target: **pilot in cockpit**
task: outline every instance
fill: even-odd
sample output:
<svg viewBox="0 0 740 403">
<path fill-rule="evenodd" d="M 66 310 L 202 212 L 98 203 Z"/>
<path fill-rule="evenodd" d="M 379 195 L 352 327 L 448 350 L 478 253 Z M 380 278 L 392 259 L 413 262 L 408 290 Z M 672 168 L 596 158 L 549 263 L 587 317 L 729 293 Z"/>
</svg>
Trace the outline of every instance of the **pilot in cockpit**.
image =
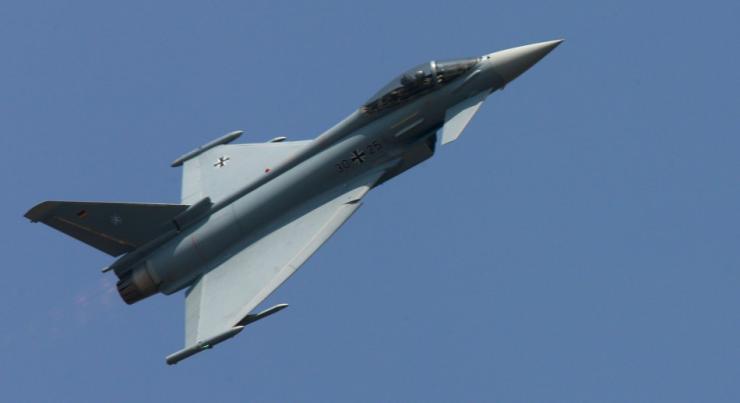
<svg viewBox="0 0 740 403">
<path fill-rule="evenodd" d="M 462 59 L 453 61 L 437 62 L 433 61 L 419 65 L 409 70 L 386 85 L 361 107 L 362 113 L 374 113 L 402 103 L 415 97 L 454 80 L 468 71 L 478 63 L 478 59 Z"/>
</svg>

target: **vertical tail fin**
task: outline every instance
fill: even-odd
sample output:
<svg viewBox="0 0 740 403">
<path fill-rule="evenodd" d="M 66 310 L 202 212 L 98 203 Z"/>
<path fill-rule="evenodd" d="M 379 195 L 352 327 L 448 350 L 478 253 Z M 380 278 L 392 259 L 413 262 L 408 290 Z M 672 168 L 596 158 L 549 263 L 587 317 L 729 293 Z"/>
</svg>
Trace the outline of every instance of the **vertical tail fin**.
<svg viewBox="0 0 740 403">
<path fill-rule="evenodd" d="M 112 256 L 118 256 L 133 250 L 172 228 L 172 220 L 190 206 L 186 205 L 166 204 L 122 203 L 60 201 L 46 201 L 35 206 L 24 215 L 33 222 L 41 222 L 85 243 Z"/>
</svg>

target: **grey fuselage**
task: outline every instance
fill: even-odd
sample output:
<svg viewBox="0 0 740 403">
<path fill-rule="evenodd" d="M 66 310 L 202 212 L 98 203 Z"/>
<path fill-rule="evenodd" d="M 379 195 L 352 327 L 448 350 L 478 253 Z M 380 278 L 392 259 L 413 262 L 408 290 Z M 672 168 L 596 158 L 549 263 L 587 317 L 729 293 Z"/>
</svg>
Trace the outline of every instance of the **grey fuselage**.
<svg viewBox="0 0 740 403">
<path fill-rule="evenodd" d="M 445 122 L 447 109 L 477 94 L 496 91 L 522 72 L 507 75 L 506 69 L 497 69 L 489 55 L 474 60 L 474 64 L 463 74 L 450 81 L 432 85 L 419 93 L 393 105 L 371 110 L 364 106 L 318 137 L 296 155 L 275 168 L 268 174 L 242 188 L 212 206 L 208 214 L 201 221 L 168 240 L 130 267 L 116 271 L 119 277 L 132 274 L 139 287 L 147 289 L 149 294 L 159 292 L 170 294 L 190 285 L 201 276 L 235 253 L 277 228 L 317 206 L 312 201 L 329 192 L 340 194 L 359 179 L 375 172 L 385 172 L 376 184 L 381 183 L 428 158 L 434 153 L 437 131 Z"/>
</svg>

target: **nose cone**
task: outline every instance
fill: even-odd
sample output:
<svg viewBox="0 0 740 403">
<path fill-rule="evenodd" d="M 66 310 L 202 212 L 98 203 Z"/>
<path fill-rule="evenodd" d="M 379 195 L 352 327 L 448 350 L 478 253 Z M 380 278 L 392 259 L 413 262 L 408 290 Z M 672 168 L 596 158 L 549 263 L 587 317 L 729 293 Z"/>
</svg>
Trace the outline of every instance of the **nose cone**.
<svg viewBox="0 0 740 403">
<path fill-rule="evenodd" d="M 563 39 L 554 40 L 526 45 L 508 49 L 486 55 L 484 58 L 495 72 L 508 83 L 516 78 L 527 70 L 539 61 L 561 43 Z"/>
</svg>

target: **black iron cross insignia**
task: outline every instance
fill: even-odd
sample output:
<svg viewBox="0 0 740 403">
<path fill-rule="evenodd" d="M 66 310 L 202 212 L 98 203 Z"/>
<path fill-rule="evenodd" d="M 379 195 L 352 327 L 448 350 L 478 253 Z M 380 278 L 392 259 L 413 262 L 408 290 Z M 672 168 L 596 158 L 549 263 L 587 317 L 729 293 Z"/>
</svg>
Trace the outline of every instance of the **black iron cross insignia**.
<svg viewBox="0 0 740 403">
<path fill-rule="evenodd" d="M 219 157 L 216 163 L 213 164 L 214 167 L 218 167 L 219 168 L 224 167 L 227 161 L 230 160 L 230 157 L 226 156 L 227 157 Z"/>
<path fill-rule="evenodd" d="M 362 151 L 354 150 L 353 153 L 353 157 L 351 158 L 352 162 L 363 163 L 364 163 L 364 158 L 366 154 Z"/>
</svg>

